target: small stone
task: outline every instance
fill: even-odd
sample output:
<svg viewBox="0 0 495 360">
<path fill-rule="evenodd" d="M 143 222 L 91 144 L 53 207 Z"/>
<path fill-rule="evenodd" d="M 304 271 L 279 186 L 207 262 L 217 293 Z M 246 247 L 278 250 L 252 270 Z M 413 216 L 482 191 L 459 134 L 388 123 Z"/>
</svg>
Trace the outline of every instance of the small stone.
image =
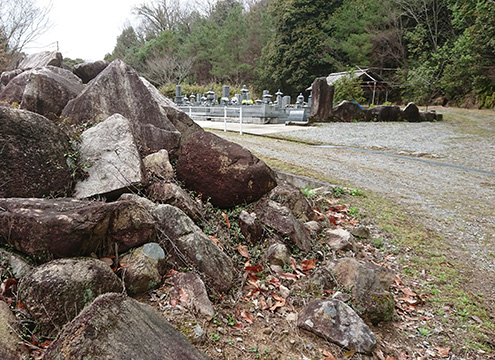
<svg viewBox="0 0 495 360">
<path fill-rule="evenodd" d="M 297 320 L 297 313 L 290 313 L 286 315 L 286 320 L 290 322 L 298 321 Z"/>
<path fill-rule="evenodd" d="M 290 295 L 290 290 L 286 287 L 282 285 L 279 288 L 279 295 L 285 299 L 286 298 Z"/>
<path fill-rule="evenodd" d="M 217 330 L 217 332 L 223 335 L 224 335 L 228 332 L 222 327 L 218 327 Z"/>
<path fill-rule="evenodd" d="M 266 328 L 263 330 L 263 334 L 267 335 L 271 335 L 273 331 L 272 330 L 271 328 Z"/>
<path fill-rule="evenodd" d="M 369 228 L 366 227 L 361 225 L 350 229 L 350 233 L 356 237 L 366 239 L 370 238 L 370 232 Z"/>
</svg>

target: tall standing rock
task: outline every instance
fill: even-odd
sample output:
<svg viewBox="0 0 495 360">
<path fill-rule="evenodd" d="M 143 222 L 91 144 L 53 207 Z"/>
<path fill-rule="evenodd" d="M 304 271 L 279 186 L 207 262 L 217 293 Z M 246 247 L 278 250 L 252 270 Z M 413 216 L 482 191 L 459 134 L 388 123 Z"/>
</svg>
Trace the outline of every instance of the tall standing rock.
<svg viewBox="0 0 495 360">
<path fill-rule="evenodd" d="M 78 97 L 69 102 L 63 111 L 62 116 L 70 118 L 73 123 L 80 124 L 90 121 L 95 122 L 101 121 L 117 113 L 127 118 L 131 122 L 134 134 L 139 145 L 141 154 L 147 154 L 165 149 L 170 153 L 177 151 L 180 139 L 180 134 L 167 117 L 163 115 L 162 111 L 148 88 L 139 77 L 135 70 L 117 58 L 105 68 L 96 78 L 92 80 Z"/>
<path fill-rule="evenodd" d="M 334 86 L 329 85 L 325 77 L 322 77 L 315 79 L 312 85 L 312 99 L 309 120 L 309 122 L 326 122 L 331 121 L 332 114 L 334 90 Z"/>
<path fill-rule="evenodd" d="M 69 141 L 65 133 L 54 124 L 43 116 L 27 111 L 13 109 L 6 106 L 0 107 L 0 197 L 29 197 L 60 196 L 70 194 L 72 185 L 71 173 L 65 157 L 70 151 Z"/>
<path fill-rule="evenodd" d="M 245 203 L 250 203 L 259 199 L 276 186 L 275 174 L 264 162 L 257 158 L 244 148 L 239 145 L 223 139 L 214 134 L 202 131 L 198 131 L 189 137 L 189 141 L 184 146 L 178 159 L 177 170 L 178 179 L 182 181 L 188 189 L 201 193 L 204 199 L 210 199 L 215 206 L 226 208 Z"/>
</svg>

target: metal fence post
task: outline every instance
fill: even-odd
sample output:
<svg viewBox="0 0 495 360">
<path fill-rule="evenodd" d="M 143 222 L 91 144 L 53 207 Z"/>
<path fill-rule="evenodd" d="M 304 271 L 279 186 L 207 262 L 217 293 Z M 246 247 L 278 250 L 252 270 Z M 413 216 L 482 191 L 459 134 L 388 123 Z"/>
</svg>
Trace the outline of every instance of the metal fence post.
<svg viewBox="0 0 495 360">
<path fill-rule="evenodd" d="M 224 132 L 226 132 L 227 128 L 227 106 L 224 106 Z"/>
<path fill-rule="evenodd" d="M 242 108 L 243 108 L 241 104 L 240 109 L 240 128 L 239 132 L 240 130 L 240 135 L 242 135 L 242 129 L 243 113 Z"/>
</svg>

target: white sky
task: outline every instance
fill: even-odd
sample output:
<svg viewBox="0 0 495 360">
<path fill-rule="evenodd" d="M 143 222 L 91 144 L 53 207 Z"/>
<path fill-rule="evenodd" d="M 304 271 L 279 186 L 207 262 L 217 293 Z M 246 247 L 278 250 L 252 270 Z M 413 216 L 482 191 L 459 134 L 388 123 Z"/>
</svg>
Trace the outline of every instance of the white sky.
<svg viewBox="0 0 495 360">
<path fill-rule="evenodd" d="M 131 11 L 132 7 L 146 2 L 145 0 L 52 0 L 52 9 L 50 13 L 50 20 L 53 26 L 45 34 L 34 42 L 29 44 L 24 50 L 28 53 L 34 53 L 47 50 L 57 50 L 56 41 L 63 56 L 74 59 L 79 58 L 86 60 L 102 60 L 107 53 L 111 53 L 115 46 L 117 38 L 121 33 L 127 20 L 131 22 L 134 18 Z M 50 0 L 35 0 L 39 6 L 45 6 Z"/>
</svg>

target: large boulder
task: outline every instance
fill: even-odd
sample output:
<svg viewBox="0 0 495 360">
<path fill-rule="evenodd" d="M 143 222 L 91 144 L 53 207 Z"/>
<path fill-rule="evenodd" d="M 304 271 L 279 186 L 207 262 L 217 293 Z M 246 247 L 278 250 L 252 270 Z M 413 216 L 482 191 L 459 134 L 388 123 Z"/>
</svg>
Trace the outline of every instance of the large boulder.
<svg viewBox="0 0 495 360">
<path fill-rule="evenodd" d="M 333 116 L 335 121 L 342 122 L 362 121 L 365 120 L 365 114 L 361 107 L 356 103 L 350 101 L 344 100 L 338 105 L 333 109 Z"/>
<path fill-rule="evenodd" d="M 309 120 L 309 122 L 326 122 L 331 120 L 333 107 L 334 86 L 328 84 L 327 80 L 324 76 L 319 78 L 315 79 L 312 85 L 312 99 Z"/>
<path fill-rule="evenodd" d="M 119 114 L 114 114 L 104 121 L 82 133 L 79 149 L 80 163 L 88 174 L 88 177 L 76 183 L 73 196 L 77 198 L 86 198 L 97 196 L 116 198 L 125 192 L 136 191 L 146 180 L 144 168 L 132 130 L 132 126 L 129 120 Z"/>
<path fill-rule="evenodd" d="M 120 201 L 109 203 L 94 201 L 83 201 L 67 199 L 32 199 L 10 198 L 0 200 L 0 243 L 5 243 L 10 245 L 15 249 L 30 256 L 41 264 L 55 258 L 83 256 L 88 256 L 95 252 L 101 255 L 110 255 L 115 253 L 115 244 L 121 252 L 134 247 L 153 241 L 156 233 L 154 219 L 142 206 L 133 201 Z"/>
<path fill-rule="evenodd" d="M 63 325 L 70 321 L 86 306 L 101 294 L 109 292 L 118 292 L 122 290 L 121 282 L 106 263 L 97 259 L 89 258 L 80 258 L 76 259 L 57 259 L 36 268 L 24 277 L 19 284 L 19 299 L 41 328 L 44 334 L 54 336 Z"/>
<path fill-rule="evenodd" d="M 401 120 L 401 110 L 399 106 L 385 105 L 379 105 L 368 110 L 366 114 L 366 118 L 370 121 L 387 122 L 396 122 Z"/>
<path fill-rule="evenodd" d="M 163 245 L 167 248 L 167 252 L 174 255 L 180 266 L 192 266 L 207 277 L 206 281 L 214 288 L 218 291 L 222 292 L 230 289 L 234 276 L 234 269 L 232 261 L 211 239 L 202 232 L 186 214 L 176 207 L 169 205 L 158 205 L 152 213 L 158 219 L 158 226 L 170 240 Z"/>
<path fill-rule="evenodd" d="M 162 359 L 185 360 L 207 360 L 206 356 L 191 346 L 187 339 L 169 324 L 160 313 L 150 306 L 137 301 L 124 295 L 114 293 L 101 295 L 69 324 L 62 331 L 48 348 L 42 359 L 47 360 L 92 359 L 134 359 L 147 360 Z"/>
<path fill-rule="evenodd" d="M 302 223 L 294 215 L 290 209 L 272 200 L 264 200 L 259 202 L 255 206 L 255 211 L 259 216 L 262 223 L 271 228 L 285 239 L 289 239 L 290 245 L 295 246 L 305 252 L 311 251 L 312 244 L 310 236 L 308 231 Z"/>
<path fill-rule="evenodd" d="M 167 98 L 154 86 L 144 78 L 141 78 L 142 82 L 148 89 L 153 99 L 158 105 L 162 115 L 166 117 L 181 134 L 179 150 L 177 153 L 177 157 L 185 143 L 188 141 L 190 136 L 197 132 L 203 132 L 204 130 L 196 123 L 171 100 Z"/>
<path fill-rule="evenodd" d="M 2 277 L 12 277 L 18 280 L 23 277 L 33 269 L 33 266 L 24 258 L 20 255 L 10 250 L 0 248 L 0 274 Z M 4 269 L 6 270 L 4 273 Z"/>
<path fill-rule="evenodd" d="M 108 62 L 101 60 L 97 60 L 99 61 L 81 63 L 74 66 L 73 69 L 74 74 L 80 78 L 84 84 L 86 84 L 93 79 L 102 71 L 108 66 Z"/>
<path fill-rule="evenodd" d="M 395 302 L 391 293 L 385 291 L 382 286 L 380 280 L 373 271 L 353 258 L 345 258 L 338 261 L 334 269 L 336 279 L 345 287 L 351 289 L 351 293 L 353 300 L 353 307 L 357 313 L 371 321 L 373 323 L 377 323 L 381 321 L 388 321 L 392 320 L 395 309 Z"/>
<path fill-rule="evenodd" d="M 107 118 L 116 113 L 120 114 L 130 120 L 141 154 L 144 155 L 164 149 L 172 153 L 178 149 L 180 134 L 167 117 L 163 115 L 162 110 L 154 99 L 150 91 L 133 69 L 117 58 L 111 63 L 94 79 L 87 86 L 78 97 L 70 101 L 62 112 L 62 116 L 70 118 L 73 123 L 80 124 L 89 121 L 100 121 Z"/>
<path fill-rule="evenodd" d="M 30 72 L 28 71 L 22 72 L 20 69 L 20 74 L 12 77 L 0 90 L 0 102 L 4 102 L 20 104 L 22 101 L 22 99 L 26 85 L 29 80 L 30 76 Z"/>
<path fill-rule="evenodd" d="M 17 69 L 26 70 L 40 67 L 49 66 L 49 65 L 57 67 L 61 67 L 62 65 L 63 58 L 61 53 L 56 51 L 45 51 L 37 53 L 30 54 L 23 57 L 19 62 L 16 67 Z"/>
<path fill-rule="evenodd" d="M 254 212 L 249 213 L 243 209 L 239 216 L 239 226 L 242 234 L 247 242 L 254 245 L 258 244 L 262 240 L 263 234 L 263 230 L 262 225 L 257 216 Z"/>
<path fill-rule="evenodd" d="M 20 331 L 16 317 L 14 316 L 6 302 L 0 300 L 0 358 L 10 360 L 26 360 L 30 358 L 28 350 L 21 343 L 18 334 Z"/>
<path fill-rule="evenodd" d="M 158 288 L 161 283 L 162 278 L 165 268 L 165 253 L 161 247 L 156 243 L 149 243 L 132 250 L 120 258 L 120 263 L 126 266 L 123 275 L 128 295 L 133 295 L 143 293 Z"/>
<path fill-rule="evenodd" d="M 244 148 L 239 145 L 223 139 L 212 133 L 200 131 L 191 135 L 188 142 L 183 147 L 177 165 L 177 178 L 184 183 L 187 188 L 201 194 L 205 200 L 210 199 L 213 205 L 225 208 L 231 207 L 241 204 L 250 203 L 259 199 L 270 190 L 276 186 L 275 174 L 264 162 L 257 158 Z"/>
<path fill-rule="evenodd" d="M 409 102 L 402 112 L 402 118 L 404 121 L 411 122 L 419 122 L 423 121 L 423 120 L 420 114 L 419 108 L 413 102 Z"/>
<path fill-rule="evenodd" d="M 308 304 L 301 312 L 298 317 L 298 327 L 310 331 L 323 338 L 351 350 L 366 354 L 371 353 L 376 344 L 376 338 L 370 329 L 356 313 L 350 307 L 340 300 L 333 299 L 331 300 L 316 300 Z"/>
<path fill-rule="evenodd" d="M 65 133 L 54 124 L 43 116 L 27 111 L 14 109 L 5 106 L 0 108 L 0 180 L 0 197 L 27 197 L 64 196 L 70 193 L 72 185 L 71 172 L 66 161 L 66 156 L 70 151 L 69 140 Z"/>
<path fill-rule="evenodd" d="M 23 70 L 19 69 L 13 69 L 15 70 L 6 71 L 2 72 L 0 76 L 0 90 L 5 86 L 14 78 L 23 72 Z"/>
<path fill-rule="evenodd" d="M 33 69 L 21 74 L 28 77 L 23 93 L 20 108 L 35 112 L 44 116 L 52 120 L 57 120 L 62 111 L 69 101 L 73 99 L 82 92 L 84 88 L 81 81 L 71 72 L 64 69 L 51 66 L 41 68 Z"/>
</svg>

